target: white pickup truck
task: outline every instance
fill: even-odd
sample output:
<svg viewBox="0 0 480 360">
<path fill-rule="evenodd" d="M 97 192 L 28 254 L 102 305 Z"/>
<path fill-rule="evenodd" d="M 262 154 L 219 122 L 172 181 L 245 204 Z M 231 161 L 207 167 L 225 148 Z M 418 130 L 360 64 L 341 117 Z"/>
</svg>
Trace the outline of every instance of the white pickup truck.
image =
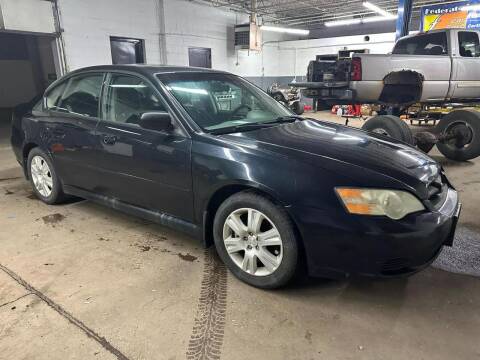
<svg viewBox="0 0 480 360">
<path fill-rule="evenodd" d="M 339 59 L 335 61 L 312 61 L 309 66 L 306 82 L 295 84 L 302 89 L 303 96 L 317 98 L 329 103 L 380 103 L 398 106 L 420 102 L 425 103 L 462 102 L 480 101 L 480 44 L 478 31 L 449 29 L 416 34 L 402 38 L 396 43 L 391 54 L 354 54 L 351 59 Z"/>
<path fill-rule="evenodd" d="M 291 84 L 300 88 L 305 97 L 316 99 L 317 104 L 366 104 L 371 103 L 388 105 L 397 109 L 399 114 L 413 104 L 480 103 L 480 50 L 479 31 L 450 29 L 435 31 L 404 37 L 397 41 L 391 54 L 380 55 L 372 54 L 353 54 L 351 58 L 324 59 L 320 57 L 308 65 L 307 82 Z M 429 133 L 412 133 L 406 123 L 393 115 L 381 115 L 370 119 L 364 124 L 363 129 L 390 136 L 419 147 L 427 152 L 436 144 L 438 148 L 446 157 L 456 160 L 468 160 L 480 155 L 480 112 L 466 108 L 452 111 L 443 117 L 435 129 Z"/>
</svg>

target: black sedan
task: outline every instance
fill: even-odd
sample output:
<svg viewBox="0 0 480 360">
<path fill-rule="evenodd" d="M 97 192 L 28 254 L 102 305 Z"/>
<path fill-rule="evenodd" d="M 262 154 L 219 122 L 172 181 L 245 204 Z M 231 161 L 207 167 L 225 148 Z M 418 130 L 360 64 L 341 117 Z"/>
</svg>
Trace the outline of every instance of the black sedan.
<svg viewBox="0 0 480 360">
<path fill-rule="evenodd" d="M 300 118 L 244 79 L 225 72 L 179 67 L 133 66 L 97 66 L 74 71 L 52 84 L 42 99 L 23 115 L 17 114 L 13 122 L 12 143 L 16 156 L 38 197 L 47 204 L 58 204 L 69 195 L 86 198 L 185 232 L 201 239 L 206 246 L 214 243 L 220 257 L 237 277 L 254 286 L 272 289 L 286 284 L 304 264 L 312 275 L 338 278 L 352 274 L 389 276 L 414 273 L 430 264 L 445 245 L 451 245 L 460 207 L 457 195 L 439 165 L 426 155 L 409 146 L 384 137 L 331 123 Z"/>
</svg>

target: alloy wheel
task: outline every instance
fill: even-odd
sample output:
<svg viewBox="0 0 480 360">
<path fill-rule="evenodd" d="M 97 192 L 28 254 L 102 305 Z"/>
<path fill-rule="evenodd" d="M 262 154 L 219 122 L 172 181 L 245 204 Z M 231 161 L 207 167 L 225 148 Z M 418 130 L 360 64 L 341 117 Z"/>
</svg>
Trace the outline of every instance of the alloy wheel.
<svg viewBox="0 0 480 360">
<path fill-rule="evenodd" d="M 50 196 L 52 192 L 53 188 L 53 180 L 52 176 L 51 171 L 48 164 L 45 159 L 37 155 L 32 158 L 31 163 L 31 174 L 34 185 L 36 189 L 42 196 L 46 198 Z"/>
<path fill-rule="evenodd" d="M 268 276 L 275 272 L 282 262 L 283 252 L 283 243 L 279 232 L 276 226 L 266 215 L 259 211 L 251 208 L 242 208 L 234 211 L 226 218 L 223 229 L 223 239 L 226 251 L 233 262 L 246 273 L 256 276 Z"/>
</svg>

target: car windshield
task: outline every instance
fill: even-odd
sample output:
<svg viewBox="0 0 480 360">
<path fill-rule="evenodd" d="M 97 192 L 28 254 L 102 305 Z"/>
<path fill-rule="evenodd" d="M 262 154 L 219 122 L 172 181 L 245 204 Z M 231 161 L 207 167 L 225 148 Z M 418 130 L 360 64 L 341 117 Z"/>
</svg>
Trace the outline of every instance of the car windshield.
<svg viewBox="0 0 480 360">
<path fill-rule="evenodd" d="M 231 74 L 221 73 L 207 73 L 186 72 L 182 73 L 159 74 L 158 78 L 165 85 L 167 89 L 178 101 L 193 119 L 205 132 L 219 132 L 223 129 L 253 128 L 257 125 L 273 122 L 277 119 L 285 118 L 294 115 L 290 111 L 244 79 Z"/>
</svg>

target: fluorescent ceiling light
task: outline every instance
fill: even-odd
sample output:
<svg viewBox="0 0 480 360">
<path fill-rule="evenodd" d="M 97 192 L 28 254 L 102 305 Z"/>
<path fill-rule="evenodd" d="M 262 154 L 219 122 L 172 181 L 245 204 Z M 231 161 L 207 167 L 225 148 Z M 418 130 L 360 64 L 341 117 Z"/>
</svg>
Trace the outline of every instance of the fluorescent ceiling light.
<svg viewBox="0 0 480 360">
<path fill-rule="evenodd" d="M 283 33 L 287 33 L 301 35 L 309 35 L 310 31 L 308 30 L 301 29 L 287 28 L 279 27 L 267 26 L 263 25 L 260 27 L 262 31 L 266 31 Z"/>
<path fill-rule="evenodd" d="M 372 17 L 366 17 L 362 19 L 363 24 L 364 23 L 367 23 L 383 21 L 390 21 L 396 19 L 394 18 L 389 18 L 382 16 L 376 16 Z"/>
<path fill-rule="evenodd" d="M 347 19 L 343 20 L 338 20 L 325 22 L 325 24 L 324 25 L 328 27 L 335 26 L 352 25 L 361 23 L 361 19 Z"/>
<path fill-rule="evenodd" d="M 371 3 L 367 1 L 363 1 L 363 6 L 381 15 L 386 18 L 391 19 L 396 19 L 397 16 L 390 13 L 382 9 L 376 5 Z"/>
<path fill-rule="evenodd" d="M 384 21 L 390 21 L 395 19 L 393 18 L 389 18 L 382 16 L 375 16 L 371 17 L 367 17 L 360 19 L 361 18 L 351 19 L 340 20 L 325 22 L 325 24 L 324 25 L 328 27 L 337 26 L 351 25 L 364 23 L 368 23 Z"/>
</svg>

